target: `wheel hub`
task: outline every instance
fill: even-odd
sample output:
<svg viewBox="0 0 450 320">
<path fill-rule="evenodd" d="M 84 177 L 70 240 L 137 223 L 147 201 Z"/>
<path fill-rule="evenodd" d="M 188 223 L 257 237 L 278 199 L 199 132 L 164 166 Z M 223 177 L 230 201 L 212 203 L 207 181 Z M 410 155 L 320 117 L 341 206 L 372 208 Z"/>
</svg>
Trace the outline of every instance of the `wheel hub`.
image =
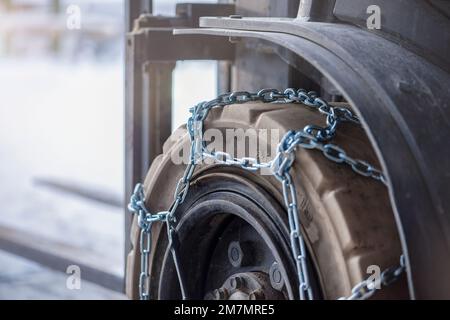
<svg viewBox="0 0 450 320">
<path fill-rule="evenodd" d="M 206 300 L 275 300 L 284 299 L 283 294 L 279 291 L 272 287 L 268 274 L 261 272 L 246 272 L 232 275 L 225 281 L 221 287 L 207 293 L 205 297 Z"/>
</svg>

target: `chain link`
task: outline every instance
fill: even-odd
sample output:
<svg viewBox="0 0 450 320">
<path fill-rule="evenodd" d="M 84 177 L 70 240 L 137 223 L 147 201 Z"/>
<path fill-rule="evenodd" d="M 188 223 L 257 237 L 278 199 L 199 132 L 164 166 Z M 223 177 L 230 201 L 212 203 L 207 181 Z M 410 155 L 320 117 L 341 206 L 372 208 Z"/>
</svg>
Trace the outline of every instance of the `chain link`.
<svg viewBox="0 0 450 320">
<path fill-rule="evenodd" d="M 166 213 L 151 214 L 145 206 L 145 198 L 143 184 L 137 184 L 131 197 L 128 207 L 129 211 L 130 211 L 138 216 L 138 225 L 140 228 L 140 242 L 141 268 L 139 279 L 139 292 L 141 300 L 147 300 L 150 298 L 148 285 L 150 276 L 149 271 L 149 256 L 152 244 L 151 239 L 151 231 L 152 223 L 156 221 L 164 221 L 166 218 Z"/>
<path fill-rule="evenodd" d="M 321 151 L 326 158 L 334 162 L 348 165 L 356 173 L 387 184 L 386 178 L 382 172 L 366 162 L 362 160 L 351 158 L 343 149 L 336 145 L 328 143 L 336 134 L 338 126 L 343 122 L 350 122 L 356 124 L 360 124 L 358 117 L 348 108 L 331 106 L 314 92 L 308 92 L 302 89 L 298 90 L 289 88 L 282 92 L 276 89 L 263 89 L 256 93 L 244 91 L 223 94 L 212 100 L 202 102 L 190 109 L 191 115 L 187 122 L 187 129 L 190 137 L 191 145 L 189 162 L 182 177 L 177 184 L 174 195 L 174 201 L 169 210 L 152 214 L 146 209 L 144 192 L 142 184 L 137 185 L 130 200 L 129 210 L 138 216 L 138 224 L 141 230 L 140 237 L 141 271 L 139 281 L 140 299 L 149 299 L 149 268 L 148 264 L 151 247 L 151 231 L 152 223 L 158 221 L 166 223 L 169 246 L 177 273 L 183 299 L 187 299 L 185 279 L 179 260 L 179 245 L 176 230 L 176 220 L 175 213 L 179 205 L 183 203 L 188 193 L 191 180 L 196 167 L 205 159 L 213 159 L 217 164 L 238 166 L 246 170 L 255 171 L 264 168 L 270 168 L 271 172 L 282 184 L 284 203 L 287 211 L 290 231 L 291 250 L 296 263 L 297 273 L 299 284 L 299 294 L 301 299 L 313 299 L 314 297 L 310 283 L 307 265 L 307 253 L 298 212 L 296 187 L 289 172 L 295 160 L 295 154 L 297 147 L 308 149 L 315 149 Z M 228 105 L 245 103 L 250 101 L 260 101 L 266 103 L 282 102 L 302 104 L 317 110 L 326 116 L 326 126 L 308 125 L 301 130 L 287 132 L 279 143 L 276 156 L 270 162 L 261 162 L 257 159 L 248 157 L 236 158 L 230 154 L 222 151 L 209 151 L 203 139 L 203 133 L 204 121 L 207 117 L 211 109 Z M 399 278 L 405 269 L 404 260 L 402 255 L 400 266 L 387 269 L 383 272 L 379 281 L 375 283 L 364 280 L 355 286 L 350 297 L 340 299 L 369 299 L 380 285 L 388 285 Z"/>
<path fill-rule="evenodd" d="M 400 260 L 399 266 L 395 267 L 391 267 L 386 269 L 382 272 L 380 277 L 376 278 L 373 280 L 366 279 L 354 286 L 349 297 L 342 297 L 338 300 L 366 300 L 373 296 L 377 289 L 381 289 L 382 286 L 386 287 L 390 285 L 396 281 L 403 273 L 406 269 L 405 264 L 405 260 L 403 255 L 401 255 Z"/>
</svg>

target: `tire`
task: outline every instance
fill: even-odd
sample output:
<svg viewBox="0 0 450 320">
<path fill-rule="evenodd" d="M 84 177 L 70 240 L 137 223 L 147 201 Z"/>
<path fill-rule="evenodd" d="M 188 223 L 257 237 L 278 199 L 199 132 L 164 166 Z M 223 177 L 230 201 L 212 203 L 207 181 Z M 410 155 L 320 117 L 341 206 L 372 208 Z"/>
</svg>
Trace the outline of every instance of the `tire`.
<svg viewBox="0 0 450 320">
<path fill-rule="evenodd" d="M 381 270 L 398 264 L 401 248 L 397 228 L 386 188 L 382 183 L 356 174 L 347 166 L 331 162 L 318 151 L 298 148 L 295 163 L 291 171 L 297 190 L 300 218 L 309 256 L 318 298 L 333 299 L 349 295 L 353 286 L 370 275 L 366 272 L 369 265 L 377 265 Z M 243 208 L 250 213 L 246 218 L 257 232 L 268 233 L 266 244 L 276 259 L 283 259 L 283 252 L 289 249 L 289 236 L 283 200 L 281 185 L 273 176 L 247 172 L 243 169 L 211 164 L 204 164 L 197 168 L 186 200 L 177 212 L 177 219 L 181 226 L 189 224 L 184 217 L 195 208 L 208 201 L 217 201 L 208 207 L 214 207 L 222 199 L 230 199 L 229 203 L 238 206 L 233 212 L 237 212 Z M 288 130 L 303 128 L 307 124 L 323 125 L 324 118 L 317 112 L 299 104 L 276 104 L 246 103 L 212 110 L 205 122 L 205 128 L 278 129 L 281 137 Z M 147 175 L 144 185 L 148 208 L 153 212 L 167 210 L 171 205 L 176 184 L 183 174 L 186 165 L 178 165 L 171 161 L 184 151 L 185 158 L 190 142 L 185 127 L 180 127 L 165 143 L 162 154 L 155 159 Z M 163 224 L 155 223 L 152 228 L 152 254 L 150 260 L 151 279 L 150 284 L 152 298 L 179 299 L 176 282 L 169 276 L 173 270 L 167 250 L 166 230 Z M 198 260 L 212 258 L 211 254 L 198 255 L 206 245 L 212 251 L 221 244 L 207 244 L 218 240 L 204 231 L 202 238 L 190 232 L 185 231 L 180 240 L 185 247 L 181 255 L 182 264 L 189 267 L 188 274 L 204 274 L 207 279 L 215 278 L 221 268 L 216 268 L 213 275 L 207 272 L 208 262 Z M 345 123 L 340 126 L 333 142 L 343 148 L 352 157 L 362 159 L 379 167 L 379 162 L 362 127 Z M 126 291 L 130 298 L 138 298 L 138 284 L 140 261 L 138 243 L 138 231 L 135 220 L 130 235 L 133 248 L 127 258 Z M 282 263 L 285 286 L 283 293 L 277 298 L 288 299 L 298 298 L 293 258 L 289 257 Z M 375 294 L 374 299 L 408 299 L 406 277 L 403 276 L 399 281 Z M 191 283 L 191 298 L 204 298 L 211 284 Z M 269 142 L 260 137 L 258 143 L 269 146 Z M 202 214 L 206 220 L 208 216 L 203 204 Z M 211 218 L 208 225 L 213 226 L 216 220 Z M 233 199 L 223 192 L 233 193 Z M 197 228 L 202 230 L 200 219 Z"/>
</svg>

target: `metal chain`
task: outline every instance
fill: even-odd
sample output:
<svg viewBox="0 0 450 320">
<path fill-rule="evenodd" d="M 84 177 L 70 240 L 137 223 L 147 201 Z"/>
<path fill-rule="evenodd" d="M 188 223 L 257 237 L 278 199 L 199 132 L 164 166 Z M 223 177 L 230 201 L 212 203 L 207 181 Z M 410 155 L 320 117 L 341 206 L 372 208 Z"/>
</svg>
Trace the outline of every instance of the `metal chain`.
<svg viewBox="0 0 450 320">
<path fill-rule="evenodd" d="M 128 207 L 130 211 L 138 216 L 138 225 L 141 229 L 140 236 L 141 273 L 139 279 L 139 294 L 141 300 L 150 300 L 149 285 L 149 268 L 148 264 L 151 247 L 151 231 L 152 223 L 156 221 L 161 221 L 166 223 L 169 242 L 169 246 L 180 283 L 180 287 L 183 299 L 187 299 L 187 294 L 185 288 L 185 278 L 180 267 L 178 251 L 179 246 L 175 230 L 176 219 L 174 214 L 179 205 L 183 203 L 189 189 L 190 181 L 194 172 L 195 164 L 191 162 L 187 167 L 183 176 L 178 182 L 174 195 L 174 201 L 169 211 L 164 211 L 153 214 L 146 209 L 145 204 L 144 186 L 140 183 L 137 184 L 131 197 Z"/>
<path fill-rule="evenodd" d="M 382 272 L 380 277 L 373 280 L 366 279 L 354 286 L 352 290 L 352 294 L 348 297 L 342 297 L 338 300 L 366 300 L 373 296 L 377 289 L 381 289 L 382 286 L 385 287 L 390 285 L 396 281 L 403 273 L 406 269 L 404 255 L 400 255 L 400 262 L 399 266 L 387 268 Z"/>
<path fill-rule="evenodd" d="M 356 115 L 349 108 L 335 107 L 331 106 L 314 92 L 308 92 L 302 89 L 296 90 L 290 88 L 282 92 L 275 89 L 263 89 L 256 93 L 242 91 L 223 94 L 212 100 L 203 102 L 190 109 L 191 115 L 187 123 L 187 129 L 190 136 L 191 146 L 189 162 L 184 174 L 177 184 L 174 196 L 174 201 L 169 211 L 165 211 L 153 214 L 146 209 L 143 186 L 138 183 L 130 200 L 129 210 L 138 216 L 138 224 L 141 229 L 140 238 L 141 270 L 139 281 L 140 299 L 149 299 L 149 268 L 148 263 L 151 246 L 151 227 L 153 222 L 162 221 L 166 223 L 170 249 L 178 277 L 183 300 L 187 298 L 185 283 L 185 278 L 180 265 L 178 250 L 179 246 L 176 231 L 176 224 L 175 213 L 177 208 L 185 200 L 196 165 L 200 163 L 207 158 L 212 159 L 218 164 L 238 166 L 246 170 L 255 171 L 264 168 L 270 168 L 271 172 L 282 183 L 284 204 L 287 210 L 290 232 L 290 238 L 292 253 L 296 263 L 299 285 L 299 294 L 301 299 L 314 299 L 313 293 L 309 281 L 308 269 L 306 265 L 307 253 L 299 219 L 296 191 L 295 185 L 289 172 L 295 160 L 295 154 L 297 147 L 320 150 L 327 159 L 350 166 L 354 172 L 364 176 L 369 177 L 387 184 L 386 178 L 381 171 L 364 161 L 350 157 L 343 149 L 327 142 L 335 136 L 338 125 L 342 122 L 360 123 Z M 212 108 L 244 103 L 250 101 L 297 103 L 316 109 L 326 116 L 326 126 L 308 125 L 302 130 L 287 132 L 279 144 L 275 158 L 268 162 L 261 162 L 257 159 L 248 157 L 236 158 L 227 152 L 207 150 L 203 135 L 204 121 Z M 379 284 L 387 285 L 398 279 L 405 269 L 404 260 L 402 255 L 402 262 L 399 267 L 389 268 L 383 272 L 380 281 L 376 283 L 365 280 L 355 286 L 350 297 L 340 299 L 366 299 L 373 295 Z"/>
<path fill-rule="evenodd" d="M 129 211 L 137 215 L 138 225 L 140 228 L 140 244 L 141 266 L 141 272 L 139 278 L 139 291 L 141 300 L 146 300 L 150 299 L 148 285 L 150 276 L 148 263 L 152 243 L 151 242 L 151 229 L 153 221 L 162 221 L 166 218 L 164 214 L 151 214 L 145 206 L 145 198 L 142 184 L 137 184 L 131 197 L 128 207 Z"/>
</svg>

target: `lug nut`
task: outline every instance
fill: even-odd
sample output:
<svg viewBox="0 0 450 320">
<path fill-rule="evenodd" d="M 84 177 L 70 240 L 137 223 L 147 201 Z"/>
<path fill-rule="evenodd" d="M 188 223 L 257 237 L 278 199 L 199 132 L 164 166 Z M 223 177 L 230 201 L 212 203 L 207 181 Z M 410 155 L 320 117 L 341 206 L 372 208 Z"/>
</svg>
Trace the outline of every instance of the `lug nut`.
<svg viewBox="0 0 450 320">
<path fill-rule="evenodd" d="M 230 279 L 230 284 L 231 288 L 235 290 L 243 287 L 244 281 L 241 277 L 238 276 Z"/>
<path fill-rule="evenodd" d="M 239 242 L 238 241 L 234 241 L 229 244 L 228 249 L 228 257 L 230 262 L 233 267 L 240 267 L 242 262 L 243 257 L 243 253 Z"/>
<path fill-rule="evenodd" d="M 249 241 L 245 241 L 241 242 L 237 241 L 231 241 L 228 247 L 228 258 L 230 263 L 233 267 L 238 268 L 244 266 L 248 266 L 252 264 L 254 259 L 253 257 L 254 251 L 252 243 Z"/>
<path fill-rule="evenodd" d="M 264 292 L 260 289 L 259 289 L 252 291 L 249 295 L 249 300 L 261 300 L 265 299 L 265 297 Z"/>
<path fill-rule="evenodd" d="M 274 262 L 271 266 L 269 272 L 269 277 L 271 285 L 273 288 L 279 291 L 283 288 L 284 284 L 284 280 L 282 274 L 280 270 L 277 262 Z"/>
<path fill-rule="evenodd" d="M 220 289 L 215 289 L 213 293 L 215 301 L 216 300 L 227 300 L 229 295 L 227 290 L 224 288 L 218 288 Z"/>
</svg>

